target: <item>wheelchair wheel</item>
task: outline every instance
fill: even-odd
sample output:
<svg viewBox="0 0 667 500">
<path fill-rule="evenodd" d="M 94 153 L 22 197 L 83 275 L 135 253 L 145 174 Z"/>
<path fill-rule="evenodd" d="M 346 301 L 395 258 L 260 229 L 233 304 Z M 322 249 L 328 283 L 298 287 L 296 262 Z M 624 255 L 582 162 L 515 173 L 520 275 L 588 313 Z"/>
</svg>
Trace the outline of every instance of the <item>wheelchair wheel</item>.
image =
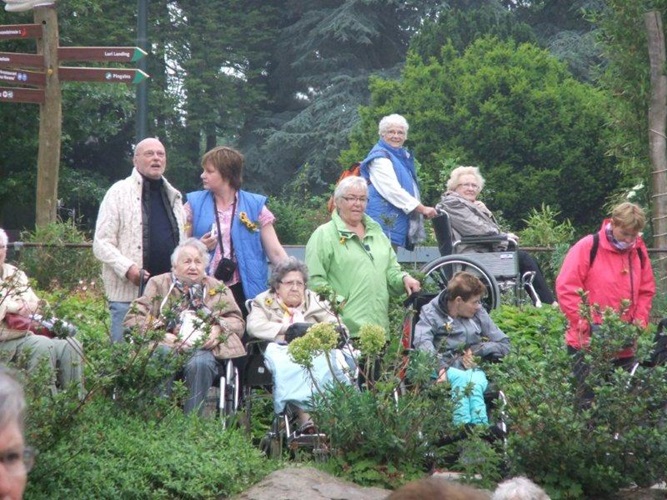
<svg viewBox="0 0 667 500">
<path fill-rule="evenodd" d="M 226 428 L 234 415 L 235 415 L 239 405 L 239 398 L 240 384 L 238 371 L 231 360 L 227 360 L 225 368 L 225 373 L 220 382 L 220 394 L 219 409 L 223 424 L 223 428 Z"/>
<path fill-rule="evenodd" d="M 468 272 L 478 277 L 486 287 L 487 295 L 482 300 L 484 306 L 487 311 L 497 308 L 500 304 L 500 292 L 498 284 L 493 275 L 481 264 L 475 261 L 475 259 L 464 255 L 451 255 L 438 258 L 422 267 L 420 272 L 424 274 L 423 283 L 423 288 L 425 292 L 437 293 L 441 290 L 445 289 L 450 280 L 457 272 L 464 271 Z"/>
</svg>

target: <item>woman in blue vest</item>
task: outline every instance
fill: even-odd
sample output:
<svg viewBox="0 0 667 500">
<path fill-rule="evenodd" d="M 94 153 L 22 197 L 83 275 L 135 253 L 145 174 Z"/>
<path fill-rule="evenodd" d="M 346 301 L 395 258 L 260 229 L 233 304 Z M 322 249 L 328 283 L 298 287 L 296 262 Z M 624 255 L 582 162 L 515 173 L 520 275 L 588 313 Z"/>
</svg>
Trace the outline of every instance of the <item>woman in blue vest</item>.
<svg viewBox="0 0 667 500">
<path fill-rule="evenodd" d="M 187 218 L 186 229 L 187 235 L 199 238 L 211 252 L 211 263 L 207 272 L 225 283 L 232 291 L 245 319 L 247 312 L 244 302 L 267 289 L 268 273 L 267 257 L 273 265 L 288 257 L 279 241 L 273 225 L 275 217 L 266 206 L 266 197 L 241 190 L 244 156 L 231 147 L 216 147 L 205 154 L 202 159 L 202 178 L 204 190 L 188 193 L 185 208 Z"/>
<path fill-rule="evenodd" d="M 431 218 L 437 216 L 436 209 L 421 204 L 416 171 L 413 156 L 402 146 L 406 140 L 409 126 L 405 118 L 397 113 L 382 118 L 378 125 L 380 138 L 361 165 L 361 174 L 369 183 L 368 193 L 369 197 L 366 212 L 369 216 L 379 223 L 395 249 L 400 246 L 412 251 L 415 244 L 421 242 L 425 237 L 423 223 L 423 217 Z"/>
</svg>

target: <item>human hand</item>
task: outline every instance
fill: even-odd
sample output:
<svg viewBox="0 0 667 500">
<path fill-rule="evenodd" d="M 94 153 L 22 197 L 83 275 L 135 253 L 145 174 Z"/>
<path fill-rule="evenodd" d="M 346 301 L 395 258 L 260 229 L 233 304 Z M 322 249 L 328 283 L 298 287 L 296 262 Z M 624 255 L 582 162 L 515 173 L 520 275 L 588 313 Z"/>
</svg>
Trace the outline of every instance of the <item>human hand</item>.
<svg viewBox="0 0 667 500">
<path fill-rule="evenodd" d="M 200 239 L 201 242 L 206 246 L 207 250 L 211 251 L 212 250 L 214 249 L 217 243 L 217 237 L 211 232 L 206 232 Z"/>
<path fill-rule="evenodd" d="M 409 296 L 413 293 L 419 292 L 421 290 L 421 286 L 420 282 L 408 274 L 406 274 L 403 278 L 404 287 L 408 296 Z"/>
<path fill-rule="evenodd" d="M 469 347 L 464 353 L 462 358 L 461 360 L 464 367 L 467 370 L 475 367 L 476 365 L 472 351 Z"/>
<path fill-rule="evenodd" d="M 438 377 L 436 381 L 436 383 L 443 383 L 447 381 L 447 375 L 446 370 L 447 369 L 443 368 L 438 372 Z"/>
<path fill-rule="evenodd" d="M 437 210 L 433 207 L 431 207 L 420 205 L 421 209 L 420 208 L 420 212 L 425 218 L 430 219 L 437 216 L 438 214 Z"/>
<path fill-rule="evenodd" d="M 211 350 L 219 343 L 222 330 L 219 326 L 215 325 L 211 327 L 209 336 L 204 342 L 200 348 L 207 350 Z"/>
<path fill-rule="evenodd" d="M 126 278 L 132 283 L 136 286 L 140 286 L 141 280 L 142 270 L 135 264 L 133 264 L 126 273 Z M 150 276 L 149 272 L 143 269 L 143 279 L 145 283 Z"/>
<path fill-rule="evenodd" d="M 519 238 L 518 235 L 517 235 L 513 233 L 506 233 L 506 235 L 508 238 L 518 242 Z"/>
</svg>

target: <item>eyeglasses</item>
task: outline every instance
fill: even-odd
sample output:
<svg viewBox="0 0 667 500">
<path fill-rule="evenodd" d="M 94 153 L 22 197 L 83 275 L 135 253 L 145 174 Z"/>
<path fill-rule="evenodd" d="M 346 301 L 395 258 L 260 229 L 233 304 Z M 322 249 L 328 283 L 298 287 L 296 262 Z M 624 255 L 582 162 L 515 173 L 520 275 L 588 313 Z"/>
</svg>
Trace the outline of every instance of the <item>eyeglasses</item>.
<svg viewBox="0 0 667 500">
<path fill-rule="evenodd" d="M 9 474 L 15 476 L 19 476 L 29 472 L 32 468 L 34 464 L 36 454 L 36 450 L 31 447 L 27 447 L 20 451 L 12 450 L 0 453 L 0 464 L 2 464 Z"/>
<path fill-rule="evenodd" d="M 360 196 L 343 196 L 342 199 L 349 203 L 353 204 L 358 203 L 364 204 L 368 202 L 368 197 L 364 196 L 358 197 Z"/>
<path fill-rule="evenodd" d="M 160 158 L 164 158 L 167 154 L 163 151 L 157 151 L 147 150 L 149 151 L 144 151 L 141 155 L 146 158 L 150 158 L 156 155 Z"/>
<path fill-rule="evenodd" d="M 301 281 L 295 280 L 291 281 L 280 281 L 281 284 L 286 286 L 289 288 L 301 288 L 305 286 L 305 283 Z"/>
<path fill-rule="evenodd" d="M 469 189 L 476 190 L 474 191 L 479 191 L 480 187 L 478 184 L 472 183 L 462 183 L 457 186 L 462 187 Z"/>
</svg>

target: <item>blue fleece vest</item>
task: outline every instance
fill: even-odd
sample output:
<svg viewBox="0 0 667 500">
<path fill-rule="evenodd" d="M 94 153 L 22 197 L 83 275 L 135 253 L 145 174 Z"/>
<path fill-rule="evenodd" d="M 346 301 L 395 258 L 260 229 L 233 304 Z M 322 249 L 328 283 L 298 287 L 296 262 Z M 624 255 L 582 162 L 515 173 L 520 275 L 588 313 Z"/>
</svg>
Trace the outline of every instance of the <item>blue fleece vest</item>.
<svg viewBox="0 0 667 500">
<path fill-rule="evenodd" d="M 257 231 L 252 231 L 243 224 L 240 219 L 240 213 L 245 212 L 250 221 L 257 223 L 260 213 L 266 202 L 267 197 L 260 195 L 238 190 L 238 199 L 231 232 L 235 258 L 238 266 L 243 289 L 246 299 L 251 299 L 268 288 L 268 262 L 261 241 L 259 223 Z M 193 236 L 199 238 L 210 230 L 215 221 L 213 197 L 209 190 L 187 193 L 187 200 L 190 204 L 193 214 Z M 213 270 L 209 269 L 207 274 L 212 275 Z"/>
<path fill-rule="evenodd" d="M 366 209 L 368 215 L 381 225 L 383 231 L 389 238 L 393 244 L 405 247 L 407 243 L 407 238 L 409 227 L 409 216 L 382 197 L 373 185 L 369 184 L 368 194 L 369 200 Z M 417 182 L 414 160 L 403 148 L 394 148 L 381 139 L 373 148 L 361 165 L 360 173 L 366 180 L 370 180 L 369 164 L 375 159 L 383 157 L 391 160 L 396 176 L 401 187 L 407 191 L 410 195 L 415 196 L 414 186 Z"/>
</svg>

